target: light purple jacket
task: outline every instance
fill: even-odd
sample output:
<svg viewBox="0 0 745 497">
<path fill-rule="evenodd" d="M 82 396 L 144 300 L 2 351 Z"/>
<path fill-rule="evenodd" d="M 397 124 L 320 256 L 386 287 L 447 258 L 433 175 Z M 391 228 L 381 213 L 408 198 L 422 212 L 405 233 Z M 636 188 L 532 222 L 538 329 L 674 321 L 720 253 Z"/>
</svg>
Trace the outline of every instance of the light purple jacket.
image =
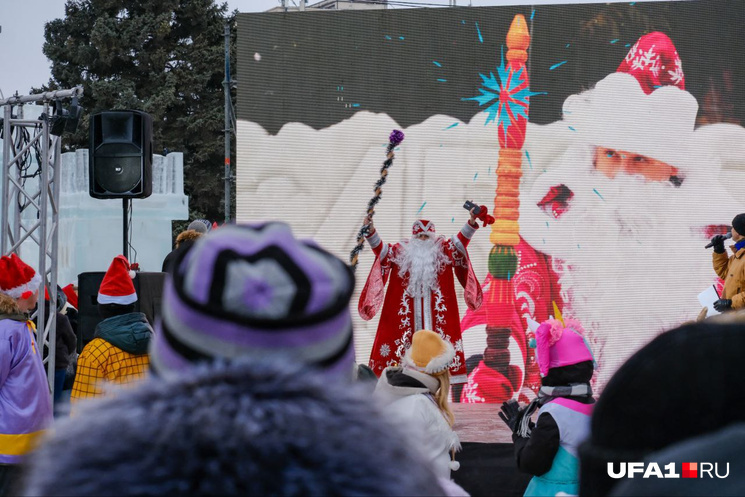
<svg viewBox="0 0 745 497">
<path fill-rule="evenodd" d="M 33 324 L 20 315 L 5 316 L 0 317 L 0 464 L 15 464 L 20 462 L 23 455 L 30 450 L 35 438 L 52 422 L 52 406 L 49 387 L 42 362 L 38 354 Z"/>
</svg>

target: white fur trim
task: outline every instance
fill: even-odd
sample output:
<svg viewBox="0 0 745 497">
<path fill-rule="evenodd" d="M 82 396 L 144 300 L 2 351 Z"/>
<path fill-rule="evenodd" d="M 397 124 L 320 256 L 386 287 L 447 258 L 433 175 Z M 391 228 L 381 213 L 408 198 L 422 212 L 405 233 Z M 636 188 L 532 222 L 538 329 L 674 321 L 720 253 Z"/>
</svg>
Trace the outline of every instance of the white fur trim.
<svg viewBox="0 0 745 497">
<path fill-rule="evenodd" d="M 466 223 L 463 227 L 460 232 L 466 239 L 470 240 L 475 233 L 477 228 L 472 227 L 467 221 Z"/>
<path fill-rule="evenodd" d="M 452 236 L 450 240 L 458 251 L 465 256 L 467 256 L 467 251 L 458 237 L 454 235 L 455 236 Z"/>
<path fill-rule="evenodd" d="M 33 292 L 40 289 L 41 281 L 41 277 L 38 272 L 35 272 L 34 276 L 27 282 L 16 287 L 10 289 L 4 290 L 0 290 L 0 292 L 5 294 L 15 299 L 19 299 L 24 292 L 29 291 Z"/>
<path fill-rule="evenodd" d="M 381 248 L 380 256 L 378 257 L 382 260 L 383 260 L 387 257 L 389 250 L 389 246 L 390 245 L 386 244 Z"/>
<path fill-rule="evenodd" d="M 131 304 L 137 301 L 137 296 L 136 292 L 131 294 L 122 296 L 112 296 L 104 295 L 98 292 L 97 300 L 99 304 L 113 304 L 126 305 Z"/>
<path fill-rule="evenodd" d="M 460 463 L 456 460 L 451 460 L 449 463 L 449 467 L 451 470 L 452 471 L 458 471 L 458 470 L 460 467 Z"/>
<path fill-rule="evenodd" d="M 455 351 L 452 345 L 447 341 L 445 341 L 445 347 L 446 349 L 444 353 L 430 360 L 425 369 L 425 372 L 430 374 L 437 373 L 448 368 L 452 362 L 455 356 Z"/>
<path fill-rule="evenodd" d="M 372 234 L 367 236 L 366 238 L 371 248 L 376 248 L 382 241 L 377 230 Z"/>
<path fill-rule="evenodd" d="M 666 86 L 656 89 L 650 95 L 645 94 L 635 77 L 625 73 L 613 73 L 597 83 L 594 89 L 567 98 L 563 105 L 564 117 L 563 121 L 583 141 L 589 144 L 639 154 L 665 162 L 676 167 L 682 168 L 684 172 L 693 165 L 689 157 L 694 135 L 694 128 L 698 107 L 696 99 L 689 93 L 674 86 Z M 709 168 L 705 160 L 699 167 Z"/>
<path fill-rule="evenodd" d="M 467 375 L 465 374 L 461 374 L 459 375 L 451 375 L 451 377 L 450 381 L 451 385 L 459 384 L 463 383 L 467 383 L 468 379 Z"/>
</svg>

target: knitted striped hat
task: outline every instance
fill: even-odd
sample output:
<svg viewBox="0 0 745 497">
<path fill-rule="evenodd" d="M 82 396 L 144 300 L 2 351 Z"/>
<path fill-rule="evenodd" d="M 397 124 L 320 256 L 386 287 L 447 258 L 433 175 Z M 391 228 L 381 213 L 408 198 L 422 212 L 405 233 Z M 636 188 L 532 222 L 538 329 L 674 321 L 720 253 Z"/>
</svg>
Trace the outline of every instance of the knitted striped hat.
<svg viewBox="0 0 745 497">
<path fill-rule="evenodd" d="M 198 239 L 190 249 L 175 259 L 173 272 L 166 281 L 163 295 L 162 314 L 150 352 L 152 366 L 158 373 L 181 372 L 196 362 L 244 357 L 263 358 L 270 354 L 286 356 L 292 360 L 351 375 L 354 364 L 351 315 L 348 306 L 354 287 L 353 273 L 342 261 L 311 242 L 296 240 L 287 224 L 275 222 L 257 226 L 237 225 L 226 226 Z"/>
</svg>

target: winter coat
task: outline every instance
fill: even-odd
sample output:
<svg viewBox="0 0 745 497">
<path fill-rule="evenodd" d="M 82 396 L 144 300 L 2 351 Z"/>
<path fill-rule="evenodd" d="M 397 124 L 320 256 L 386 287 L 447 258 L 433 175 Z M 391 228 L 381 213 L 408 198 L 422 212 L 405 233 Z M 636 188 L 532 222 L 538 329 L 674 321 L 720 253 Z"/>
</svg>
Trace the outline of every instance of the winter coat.
<svg viewBox="0 0 745 497">
<path fill-rule="evenodd" d="M 524 494 L 526 496 L 535 496 L 556 495 L 559 491 L 572 495 L 577 495 L 579 491 L 579 464 L 577 448 L 590 434 L 590 416 L 594 405 L 569 398 L 559 397 L 548 402 L 539 409 L 536 423 L 532 430 L 529 438 L 524 438 L 514 433 L 513 438 L 518 468 L 522 471 L 535 475 L 531 480 Z"/>
<path fill-rule="evenodd" d="M 0 293 L 0 464 L 15 464 L 21 462 L 21 457 L 33 447 L 34 441 L 52 421 L 52 405 L 50 391 L 46 373 L 38 352 L 33 323 L 21 314 L 14 299 Z"/>
<path fill-rule="evenodd" d="M 400 426 L 403 432 L 411 434 L 409 440 L 431 464 L 438 477 L 449 479 L 451 468 L 451 450 L 460 450 L 460 443 L 458 437 L 439 408 L 433 395 L 439 385 L 436 379 L 426 374 L 399 367 L 388 367 L 383 372 L 376 386 L 374 395 L 383 405 L 389 420 Z M 424 384 L 429 383 L 429 387 Z"/>
<path fill-rule="evenodd" d="M 143 377 L 149 365 L 148 347 L 152 334 L 152 329 L 143 313 L 129 313 L 103 320 L 97 325 L 93 340 L 86 345 L 79 357 L 76 375 L 71 396 L 71 400 L 102 395 L 105 380 L 120 385 L 136 382 Z"/>
<path fill-rule="evenodd" d="M 170 267 L 176 259 L 179 254 L 188 250 L 193 244 L 202 234 L 194 230 L 186 230 L 179 234 L 176 240 L 175 247 L 165 258 L 162 265 L 162 272 L 170 272 Z"/>
<path fill-rule="evenodd" d="M 732 249 L 733 255 L 728 257 L 726 252 L 720 253 L 713 252 L 713 266 L 718 276 L 724 280 L 724 287 L 720 298 L 732 299 L 732 309 L 739 309 L 745 308 L 745 256 L 745 247 L 737 251 L 733 245 Z"/>
<path fill-rule="evenodd" d="M 56 328 L 55 361 L 55 370 L 66 370 L 70 361 L 70 355 L 76 351 L 77 345 L 77 339 L 70 322 L 67 316 L 62 312 L 56 312 Z M 49 302 L 45 308 L 45 320 L 48 319 L 49 311 Z M 44 348 L 44 356 L 48 356 L 48 350 L 46 346 Z M 39 326 L 35 318 L 34 325 Z"/>
<path fill-rule="evenodd" d="M 77 345 L 77 338 L 72 328 L 71 324 L 66 315 L 57 311 L 56 320 L 56 337 L 55 360 L 55 370 L 66 370 L 70 361 L 70 356 L 76 351 Z"/>
</svg>

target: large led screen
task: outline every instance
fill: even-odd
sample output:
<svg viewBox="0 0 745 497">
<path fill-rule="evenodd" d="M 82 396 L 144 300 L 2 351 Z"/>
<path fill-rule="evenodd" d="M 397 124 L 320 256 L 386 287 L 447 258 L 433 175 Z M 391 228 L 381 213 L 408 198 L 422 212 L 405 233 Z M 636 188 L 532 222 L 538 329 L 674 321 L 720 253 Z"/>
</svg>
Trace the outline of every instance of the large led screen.
<svg viewBox="0 0 745 497">
<path fill-rule="evenodd" d="M 289 222 L 297 236 L 311 238 L 346 261 L 350 256 L 386 156 L 389 134 L 396 128 L 406 136 L 397 146 L 375 209 L 374 224 L 384 244 L 409 240 L 415 220 L 429 220 L 453 248 L 469 215 L 463 206 L 466 199 L 487 207 L 497 222 L 477 229 L 466 249 L 481 292 L 481 306 L 467 277 L 453 279 L 457 300 L 433 294 L 433 312 L 418 322 L 451 337 L 465 372 L 453 390 L 454 399 L 466 402 L 501 402 L 509 398 L 530 400 L 541 384 L 528 321 L 542 322 L 551 317 L 580 323 L 598 366 L 593 382 L 598 392 L 624 360 L 655 336 L 700 314 L 699 293 L 720 282 L 712 267 L 711 249 L 703 248 L 714 234 L 725 233 L 735 215 L 745 210 L 741 194 L 745 187 L 745 3 L 736 0 L 348 11 L 241 14 L 238 19 L 237 221 L 277 219 Z M 398 362 L 410 336 L 395 327 L 414 311 L 404 303 L 369 307 L 364 320 L 357 305 L 376 257 L 368 245 L 359 255 L 353 310 L 357 361 L 377 368 Z M 397 340 L 375 340 L 381 314 L 388 312 L 381 330 Z"/>
</svg>

